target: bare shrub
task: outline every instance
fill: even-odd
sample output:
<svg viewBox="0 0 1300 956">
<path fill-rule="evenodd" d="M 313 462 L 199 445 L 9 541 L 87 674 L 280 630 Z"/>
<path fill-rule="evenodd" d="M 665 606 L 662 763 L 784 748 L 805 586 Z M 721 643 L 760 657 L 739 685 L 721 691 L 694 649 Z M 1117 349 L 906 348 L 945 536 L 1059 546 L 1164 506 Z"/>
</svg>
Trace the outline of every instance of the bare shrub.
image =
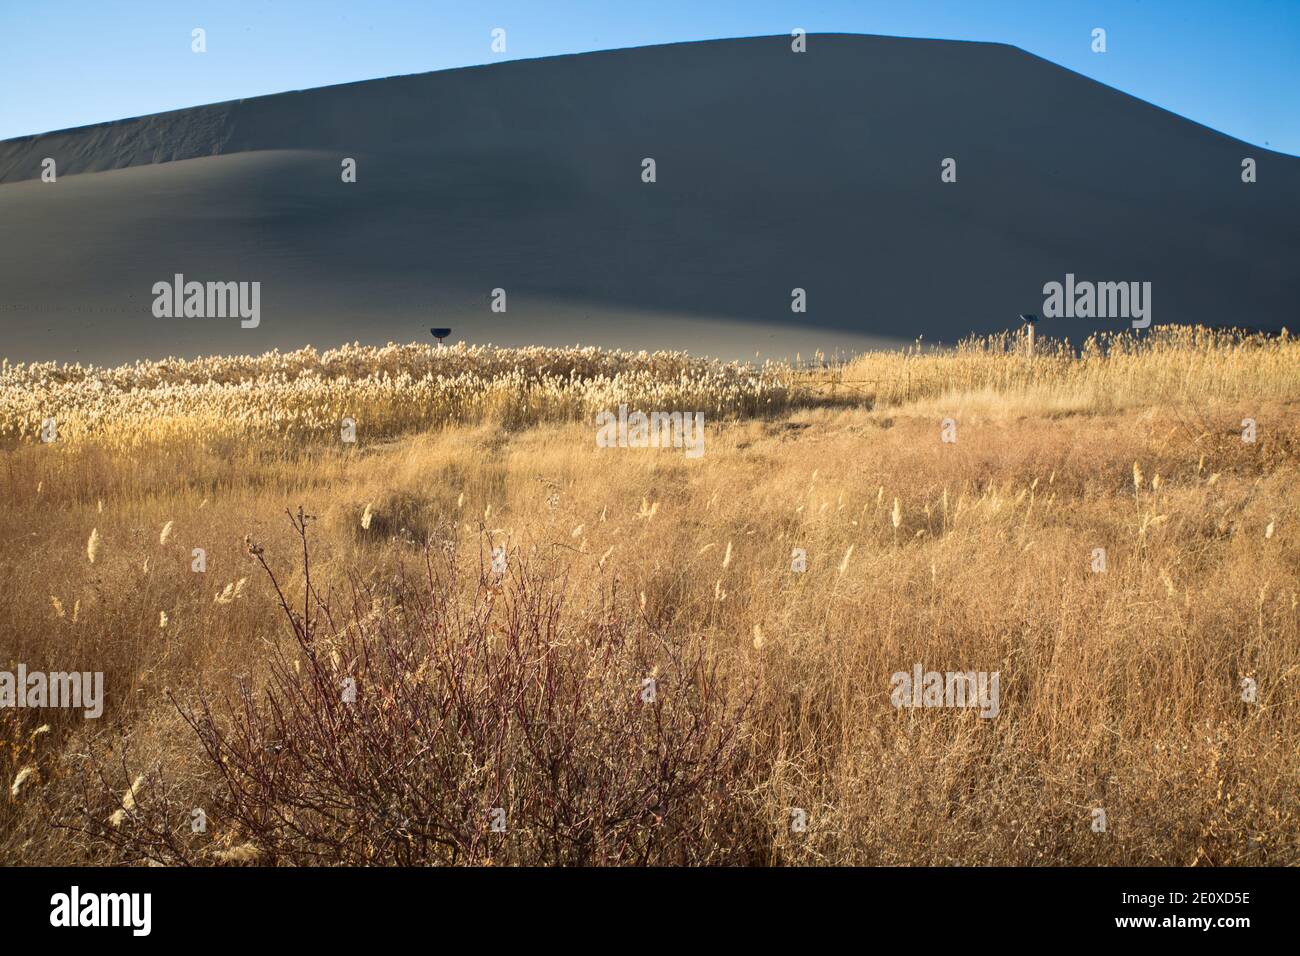
<svg viewBox="0 0 1300 956">
<path fill-rule="evenodd" d="M 301 510 L 292 520 L 302 540 L 303 605 L 293 608 L 259 547 L 251 546 L 277 595 L 293 639 L 272 652 L 264 685 L 242 677 L 233 694 L 200 693 L 176 706 L 201 743 L 209 775 L 216 777 L 209 814 L 221 840 L 177 839 L 174 830 L 184 822 L 172 787 L 145 777 L 124 810 L 118 788 L 106 774 L 77 827 L 93 839 L 115 844 L 123 856 L 169 863 L 228 862 L 236 843 L 238 860 L 283 864 L 643 864 L 733 862 L 740 852 L 738 772 L 747 697 L 723 686 L 719 661 L 700 640 L 666 643 L 645 624 L 619 612 L 612 585 L 599 615 L 576 621 L 565 613 L 565 581 L 512 554 L 507 574 L 496 575 L 483 555 L 468 573 L 453 551 L 424 548 L 423 559 L 378 586 L 350 579 L 345 603 L 318 588 L 310 576 L 309 521 Z M 119 777 L 132 777 L 124 761 Z"/>
</svg>

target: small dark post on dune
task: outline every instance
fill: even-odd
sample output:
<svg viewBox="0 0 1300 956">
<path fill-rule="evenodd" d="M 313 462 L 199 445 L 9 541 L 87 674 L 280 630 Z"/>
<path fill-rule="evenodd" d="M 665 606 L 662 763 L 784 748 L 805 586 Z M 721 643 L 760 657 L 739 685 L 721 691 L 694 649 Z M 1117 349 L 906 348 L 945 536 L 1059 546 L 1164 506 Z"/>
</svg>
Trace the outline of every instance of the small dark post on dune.
<svg viewBox="0 0 1300 956">
<path fill-rule="evenodd" d="M 443 340 L 450 335 L 452 330 L 448 328 L 431 328 L 430 330 L 432 335 L 438 340 L 438 346 L 439 348 L 443 347 Z"/>
<path fill-rule="evenodd" d="M 1038 320 L 1036 314 L 1021 314 L 1020 318 L 1026 327 L 1027 347 L 1029 357 L 1033 357 L 1035 344 L 1035 327 Z"/>
</svg>

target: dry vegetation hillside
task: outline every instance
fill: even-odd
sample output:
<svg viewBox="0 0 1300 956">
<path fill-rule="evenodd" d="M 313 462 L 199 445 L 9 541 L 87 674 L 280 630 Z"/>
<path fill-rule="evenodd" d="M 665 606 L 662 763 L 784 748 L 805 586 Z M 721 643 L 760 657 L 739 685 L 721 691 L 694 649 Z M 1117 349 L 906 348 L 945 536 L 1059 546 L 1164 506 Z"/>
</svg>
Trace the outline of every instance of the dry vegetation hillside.
<svg viewBox="0 0 1300 956">
<path fill-rule="evenodd" d="M 400 346 L 140 364 L 113 369 L 5 365 L 0 371 L 0 656 L 6 669 L 105 671 L 106 708 L 98 721 L 69 710 L 0 710 L 0 859 L 12 863 L 262 863 L 1300 864 L 1300 506 L 1300 347 L 1293 341 L 1179 330 L 1026 356 L 1000 338 L 944 352 L 875 353 L 816 369 L 725 365 L 674 354 Z M 694 461 L 675 449 L 596 448 L 594 413 L 618 407 L 705 412 L 706 453 Z M 893 708 L 889 679 L 919 662 L 927 669 L 1000 672 L 1000 712 Z M 355 419 L 356 443 L 340 441 L 339 422 Z M 57 421 L 57 441 L 40 441 L 45 418 Z M 806 550 L 807 571 L 792 571 L 792 549 Z M 192 571 L 193 548 L 205 549 L 206 572 Z M 491 565 L 495 547 L 507 549 L 504 575 Z M 1256 441 L 1242 441 L 1243 419 L 1257 422 Z"/>
</svg>

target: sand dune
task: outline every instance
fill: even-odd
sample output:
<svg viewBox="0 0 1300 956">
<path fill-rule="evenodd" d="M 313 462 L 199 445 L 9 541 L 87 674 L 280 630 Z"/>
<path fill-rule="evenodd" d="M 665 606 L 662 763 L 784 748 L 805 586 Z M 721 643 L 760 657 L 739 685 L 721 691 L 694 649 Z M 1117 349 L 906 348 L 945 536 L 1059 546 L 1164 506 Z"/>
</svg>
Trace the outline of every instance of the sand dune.
<svg viewBox="0 0 1300 956">
<path fill-rule="evenodd" d="M 0 142 L 0 353 L 9 358 L 96 361 L 420 339 L 436 324 L 469 341 L 686 349 L 730 357 L 956 338 L 1017 325 L 1016 313 L 1042 310 L 1044 282 L 1065 279 L 1151 282 L 1153 321 L 1296 328 L 1300 285 L 1300 160 L 1244 144 L 1007 45 L 832 35 L 811 37 L 803 55 L 781 37 L 680 44 L 491 65 L 261 97 Z M 194 280 L 261 282 L 261 324 L 246 330 L 233 318 L 156 318 L 152 287 L 178 273 Z M 1045 319 L 1041 331 L 1072 336 L 1129 326 L 1125 318 Z M 1258 161 L 1258 183 L 1241 182 L 1242 158 Z M 341 182 L 342 158 L 358 160 L 358 182 Z M 943 158 L 957 159 L 957 183 L 939 181 Z M 794 287 L 807 289 L 807 314 L 790 311 Z M 39 180 L 45 156 L 57 160 L 58 182 Z M 641 182 L 642 158 L 656 159 L 657 183 Z M 507 312 L 490 311 L 492 289 L 506 289 Z"/>
</svg>

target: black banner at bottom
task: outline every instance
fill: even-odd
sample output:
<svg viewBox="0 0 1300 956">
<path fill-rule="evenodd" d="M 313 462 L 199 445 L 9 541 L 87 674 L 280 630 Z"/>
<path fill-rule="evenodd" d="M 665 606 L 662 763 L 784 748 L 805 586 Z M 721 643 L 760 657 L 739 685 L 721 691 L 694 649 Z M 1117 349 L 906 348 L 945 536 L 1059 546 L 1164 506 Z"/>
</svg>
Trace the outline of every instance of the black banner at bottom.
<svg viewBox="0 0 1300 956">
<path fill-rule="evenodd" d="M 456 928 L 488 930 L 493 945 L 518 941 L 530 945 L 568 935 L 634 944 L 638 930 L 657 935 L 678 921 L 689 921 L 693 943 L 715 934 L 733 946 L 742 937 L 780 932 L 782 922 L 797 921 L 797 931 L 805 937 L 847 933 L 880 941 L 915 942 L 918 929 L 943 935 L 956 927 L 996 931 L 1003 939 L 1046 931 L 1072 938 L 1203 938 L 1230 945 L 1259 930 L 1278 932 L 1291 924 L 1300 873 L 1293 869 L 948 869 L 600 870 L 480 869 L 403 870 L 313 869 L 14 869 L 0 869 L 6 936 L 11 945 L 42 935 L 111 938 L 127 943 L 218 941 L 365 944 Z"/>
</svg>

